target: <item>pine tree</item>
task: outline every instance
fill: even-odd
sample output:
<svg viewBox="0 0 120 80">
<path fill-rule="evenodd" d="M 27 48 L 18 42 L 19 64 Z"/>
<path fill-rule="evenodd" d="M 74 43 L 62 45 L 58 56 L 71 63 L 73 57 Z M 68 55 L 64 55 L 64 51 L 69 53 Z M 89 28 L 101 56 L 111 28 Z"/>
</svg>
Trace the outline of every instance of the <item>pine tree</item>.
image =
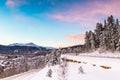
<svg viewBox="0 0 120 80">
<path fill-rule="evenodd" d="M 113 52 L 117 50 L 118 51 L 119 51 L 120 33 L 120 28 L 119 21 L 117 18 L 116 21 L 114 19 L 112 15 L 109 17 L 108 16 L 107 23 L 105 19 L 104 21 L 104 23 L 102 26 L 102 23 L 97 23 L 96 25 L 96 29 L 94 30 L 94 34 L 92 31 L 86 32 L 85 43 L 85 49 L 87 52 L 97 50 L 95 49 L 100 48 L 102 52 L 103 51 L 107 51 L 105 50 L 111 51 Z"/>
<path fill-rule="evenodd" d="M 100 48 L 103 53 L 106 49 L 106 42 L 105 44 L 106 41 L 105 32 L 104 30 L 100 36 Z"/>
<path fill-rule="evenodd" d="M 85 43 L 85 49 L 88 53 L 90 50 L 90 45 L 89 34 L 90 33 L 86 32 Z"/>
<path fill-rule="evenodd" d="M 90 38 L 89 38 L 91 46 L 91 50 L 94 51 L 96 47 L 95 46 L 95 36 L 93 32 L 91 31 L 88 33 L 90 34 Z"/>
<path fill-rule="evenodd" d="M 68 64 L 66 58 L 63 58 L 62 62 L 61 63 L 60 65 L 59 63 L 59 69 L 58 73 L 59 77 L 59 80 L 67 80 L 68 70 Z"/>
<path fill-rule="evenodd" d="M 112 25 L 114 22 L 114 20 L 112 14 L 109 18 L 108 16 L 108 20 L 106 21 L 108 21 L 108 25 Z"/>
<path fill-rule="evenodd" d="M 47 76 L 51 78 L 52 77 L 52 73 L 53 73 L 51 69 L 49 69 L 47 73 Z"/>
<path fill-rule="evenodd" d="M 106 20 L 104 20 L 104 29 L 107 25 Z"/>
<path fill-rule="evenodd" d="M 84 74 L 85 73 L 82 66 L 80 66 L 78 70 L 79 70 L 79 73 Z"/>
<path fill-rule="evenodd" d="M 49 66 L 53 66 L 57 64 L 60 64 L 60 60 L 61 52 L 61 48 L 60 50 L 56 51 L 58 50 L 52 50 L 51 53 L 47 54 L 45 59 L 45 63 Z"/>
<path fill-rule="evenodd" d="M 119 21 L 120 20 L 116 19 L 116 26 L 119 26 Z"/>
</svg>

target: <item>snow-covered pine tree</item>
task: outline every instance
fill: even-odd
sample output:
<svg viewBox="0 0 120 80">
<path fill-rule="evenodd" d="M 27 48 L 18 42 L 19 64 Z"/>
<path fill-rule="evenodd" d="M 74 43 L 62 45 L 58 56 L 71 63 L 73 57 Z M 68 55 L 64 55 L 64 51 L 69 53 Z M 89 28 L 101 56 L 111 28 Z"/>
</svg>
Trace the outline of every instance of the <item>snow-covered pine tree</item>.
<svg viewBox="0 0 120 80">
<path fill-rule="evenodd" d="M 120 33 L 120 27 L 118 19 L 116 19 L 116 22 L 114 19 L 112 15 L 109 17 L 108 16 L 107 23 L 105 19 L 104 24 L 103 26 L 102 23 L 97 23 L 96 28 L 94 32 L 94 33 L 90 31 L 88 32 L 86 32 L 85 43 L 85 51 L 90 52 L 90 51 L 94 51 L 94 49 L 99 48 L 103 51 L 107 51 L 105 50 L 111 51 L 113 52 L 117 50 L 118 52 L 119 48 Z"/>
<path fill-rule="evenodd" d="M 114 19 L 112 15 L 109 17 L 108 16 L 107 22 L 108 20 L 108 25 L 110 25 L 114 24 Z"/>
<path fill-rule="evenodd" d="M 120 52 L 120 38 L 119 41 L 118 41 L 116 50 L 119 52 Z"/>
<path fill-rule="evenodd" d="M 82 66 L 80 66 L 79 69 L 78 67 L 79 73 L 84 74 L 85 73 Z"/>
<path fill-rule="evenodd" d="M 61 64 L 59 64 L 58 77 L 59 80 L 67 80 L 68 70 L 68 64 L 66 58 L 63 58 Z"/>
<path fill-rule="evenodd" d="M 95 33 L 96 37 L 95 35 L 96 48 L 99 48 L 100 46 L 100 36 L 102 32 L 103 27 L 101 23 L 97 23 L 96 26 Z"/>
<path fill-rule="evenodd" d="M 116 37 L 116 50 L 120 52 L 120 27 L 118 19 L 116 21 L 117 32 Z"/>
<path fill-rule="evenodd" d="M 47 54 L 46 57 L 45 61 L 48 66 L 53 66 L 57 64 L 60 64 L 60 62 L 61 50 L 56 51 L 58 50 L 52 50 L 51 53 Z"/>
<path fill-rule="evenodd" d="M 106 49 L 106 39 L 105 32 L 104 30 L 100 36 L 100 52 L 104 52 Z"/>
<path fill-rule="evenodd" d="M 88 32 L 86 32 L 85 41 L 85 51 L 88 52 L 90 51 L 90 42 L 89 37 L 90 37 Z"/>
<path fill-rule="evenodd" d="M 53 73 L 51 69 L 49 69 L 47 73 L 47 76 L 51 78 L 52 77 L 52 73 Z"/>
<path fill-rule="evenodd" d="M 90 36 L 89 38 L 91 46 L 91 51 L 95 51 L 96 47 L 95 46 L 95 34 L 91 31 L 89 32 Z"/>
</svg>

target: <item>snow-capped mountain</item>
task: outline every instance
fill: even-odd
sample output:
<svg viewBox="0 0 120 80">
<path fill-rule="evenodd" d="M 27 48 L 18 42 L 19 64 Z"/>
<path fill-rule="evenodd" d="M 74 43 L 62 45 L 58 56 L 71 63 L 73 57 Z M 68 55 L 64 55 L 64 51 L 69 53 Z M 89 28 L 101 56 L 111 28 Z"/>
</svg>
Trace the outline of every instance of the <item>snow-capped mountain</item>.
<svg viewBox="0 0 120 80">
<path fill-rule="evenodd" d="M 7 45 L 10 46 L 22 46 L 35 47 L 40 48 L 43 47 L 41 48 L 52 49 L 56 49 L 52 47 L 48 47 L 40 46 L 34 43 L 30 42 L 31 43 L 14 43 Z"/>
<path fill-rule="evenodd" d="M 10 46 L 25 46 L 38 47 L 42 47 L 40 46 L 35 44 L 31 42 L 32 43 L 14 43 L 7 45 Z"/>
</svg>

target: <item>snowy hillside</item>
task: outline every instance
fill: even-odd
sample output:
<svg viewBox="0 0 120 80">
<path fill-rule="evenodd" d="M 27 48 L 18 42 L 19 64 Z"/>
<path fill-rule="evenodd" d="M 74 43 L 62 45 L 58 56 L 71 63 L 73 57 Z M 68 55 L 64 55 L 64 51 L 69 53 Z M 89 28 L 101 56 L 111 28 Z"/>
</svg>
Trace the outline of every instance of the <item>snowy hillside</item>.
<svg viewBox="0 0 120 80">
<path fill-rule="evenodd" d="M 64 77 L 66 77 L 66 80 L 120 80 L 120 75 L 119 77 L 120 71 L 120 59 L 110 58 L 102 58 L 94 57 L 80 56 L 66 55 L 62 55 L 62 57 L 66 57 L 66 58 L 71 60 L 74 62 L 68 62 L 67 68 L 66 70 L 66 74 L 68 74 Z M 61 71 L 60 65 L 56 65 L 56 66 L 47 67 L 47 66 L 43 69 L 37 73 L 27 76 L 24 76 L 22 80 L 61 80 L 59 79 L 63 76 L 60 75 Z M 50 68 L 52 71 L 51 77 L 48 77 L 47 74 L 49 70 Z M 110 67 L 111 68 L 106 68 L 102 66 Z M 81 68 L 83 72 L 81 72 L 80 68 L 81 66 Z M 15 79 L 18 80 L 20 79 Z M 15 80 L 14 78 L 13 80 Z"/>
</svg>

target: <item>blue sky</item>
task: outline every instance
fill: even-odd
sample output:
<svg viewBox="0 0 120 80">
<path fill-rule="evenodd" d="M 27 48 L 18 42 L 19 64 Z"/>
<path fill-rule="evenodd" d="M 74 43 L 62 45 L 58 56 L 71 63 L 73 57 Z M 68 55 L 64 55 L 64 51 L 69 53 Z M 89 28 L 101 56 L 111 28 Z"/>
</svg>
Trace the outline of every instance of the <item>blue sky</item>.
<svg viewBox="0 0 120 80">
<path fill-rule="evenodd" d="M 72 0 L 0 0 L 0 44 L 9 45 L 7 44 L 14 43 L 25 43 L 32 42 L 42 46 L 62 47 L 70 46 L 84 43 L 84 33 L 88 30 L 93 30 L 95 27 L 96 22 L 103 22 L 107 17 L 108 16 L 112 14 L 114 16 L 119 18 L 120 10 L 117 6 L 119 6 L 120 2 L 119 0 Z"/>
</svg>

